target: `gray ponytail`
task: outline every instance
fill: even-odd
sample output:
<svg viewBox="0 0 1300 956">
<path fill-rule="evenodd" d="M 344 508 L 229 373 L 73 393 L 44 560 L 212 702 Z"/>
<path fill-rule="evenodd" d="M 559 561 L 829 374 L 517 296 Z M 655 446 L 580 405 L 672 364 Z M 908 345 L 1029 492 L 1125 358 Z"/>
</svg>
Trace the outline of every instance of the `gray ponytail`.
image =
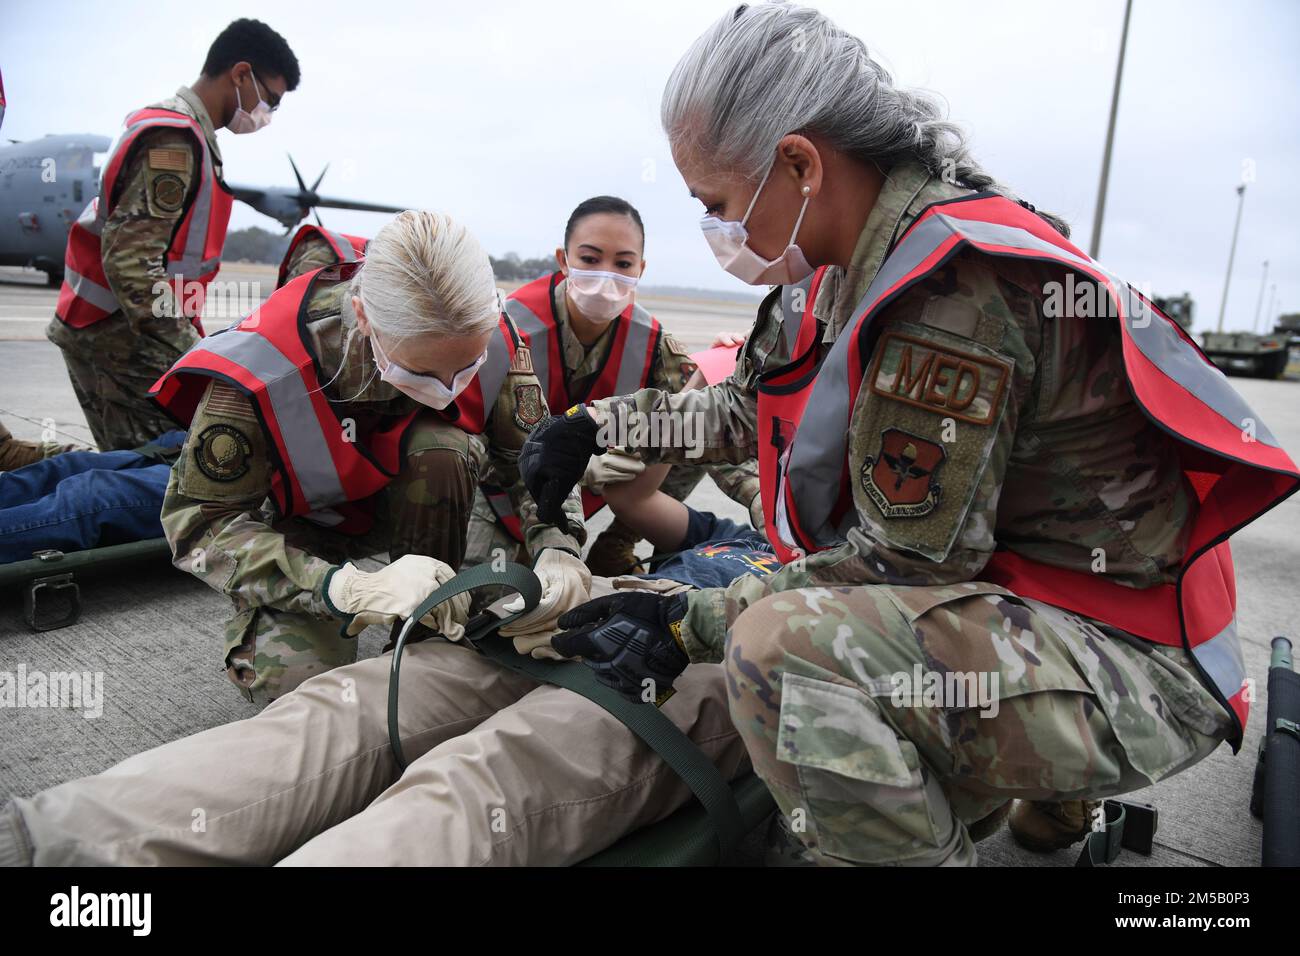
<svg viewBox="0 0 1300 956">
<path fill-rule="evenodd" d="M 791 132 L 817 133 L 845 153 L 886 170 L 899 161 L 916 160 L 943 180 L 1017 199 L 1015 195 L 982 169 L 971 156 L 963 129 L 946 119 L 939 101 L 926 93 L 896 87 L 889 73 L 870 57 L 864 44 L 817 10 L 780 1 L 734 7 L 700 36 L 674 68 L 663 93 L 660 118 L 672 146 L 711 155 L 715 163 L 756 181 L 765 173 L 781 137 Z M 1034 210 L 1063 235 L 1069 236 L 1069 225 L 1054 215 Z"/>
</svg>

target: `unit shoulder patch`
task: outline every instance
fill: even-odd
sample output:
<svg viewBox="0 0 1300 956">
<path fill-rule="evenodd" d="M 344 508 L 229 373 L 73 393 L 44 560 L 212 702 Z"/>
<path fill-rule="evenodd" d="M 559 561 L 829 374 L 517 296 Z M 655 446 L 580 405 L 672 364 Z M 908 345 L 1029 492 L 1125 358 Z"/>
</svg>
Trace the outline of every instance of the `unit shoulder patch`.
<svg viewBox="0 0 1300 956">
<path fill-rule="evenodd" d="M 877 451 L 863 459 L 859 476 L 863 489 L 886 518 L 922 517 L 934 511 L 939 502 L 942 491 L 937 475 L 947 456 L 943 445 L 893 427 L 883 429 Z"/>
<path fill-rule="evenodd" d="M 169 214 L 179 212 L 183 206 L 186 192 L 186 186 L 184 180 L 174 173 L 157 173 L 150 179 L 148 189 L 151 205 L 161 212 Z"/>
<path fill-rule="evenodd" d="M 884 398 L 900 402 L 960 421 L 985 426 L 992 424 L 997 415 L 1010 371 L 1007 365 L 989 356 L 943 343 L 890 330 L 885 333 L 877 344 L 868 377 L 872 392 Z"/>
<path fill-rule="evenodd" d="M 194 450 L 195 463 L 203 474 L 213 481 L 222 482 L 234 482 L 248 473 L 252 456 L 252 441 L 242 430 L 230 424 L 219 423 L 208 426 L 200 434 Z"/>
<path fill-rule="evenodd" d="M 539 383 L 514 386 L 515 406 L 515 419 L 518 426 L 526 430 L 530 430 L 540 421 L 544 414 L 545 408 Z"/>
</svg>

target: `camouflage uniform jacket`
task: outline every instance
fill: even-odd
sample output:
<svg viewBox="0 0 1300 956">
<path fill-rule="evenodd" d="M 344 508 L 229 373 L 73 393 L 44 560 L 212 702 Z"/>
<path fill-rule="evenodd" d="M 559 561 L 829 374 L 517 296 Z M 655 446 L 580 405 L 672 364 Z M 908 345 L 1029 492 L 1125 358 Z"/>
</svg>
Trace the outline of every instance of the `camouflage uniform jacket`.
<svg viewBox="0 0 1300 956">
<path fill-rule="evenodd" d="M 188 131 L 173 127 L 158 127 L 140 133 L 117 179 L 117 197 L 101 231 L 101 257 L 106 278 L 133 336 L 158 339 L 179 353 L 190 347 L 198 337 L 189 320 L 169 309 L 157 308 L 159 292 L 170 280 L 162 262 L 191 194 L 197 189 L 202 165 L 197 145 Z M 148 107 L 175 111 L 196 119 L 202 128 L 218 178 L 222 177 L 222 159 L 212 121 L 199 97 L 187 87 L 181 87 L 176 95 Z M 120 323 L 107 319 L 86 329 L 72 329 L 55 320 L 48 335 L 57 342 L 81 339 L 75 346 L 94 345 L 86 340 L 102 330 L 114 338 L 120 335 Z"/>
<path fill-rule="evenodd" d="M 932 355 L 974 365 L 982 372 L 976 413 L 957 420 L 919 391 L 909 398 L 864 384 L 851 414 L 848 470 L 858 522 L 841 545 L 792 562 L 768 579 L 741 578 L 727 588 L 694 593 L 682 635 L 692 659 L 720 661 L 729 625 L 752 603 L 775 591 L 818 585 L 939 585 L 975 580 L 999 543 L 1027 557 L 1074 570 L 1099 572 L 1124 585 L 1145 588 L 1172 580 L 1183 551 L 1190 502 L 1173 445 L 1138 409 L 1126 384 L 1118 327 L 1102 321 L 1062 321 L 1045 318 L 1043 305 L 1051 275 L 1035 264 L 963 253 L 893 302 L 876 320 L 879 335 L 867 374 L 888 384 L 908 361 L 913 375 Z M 651 389 L 594 404 L 606 412 L 620 400 L 643 411 L 676 410 L 704 415 L 705 460 L 751 460 L 757 453 L 756 382 L 760 374 L 790 362 L 781 332 L 779 295 L 765 300 L 732 379 L 708 389 L 671 395 Z M 893 167 L 867 220 L 848 268 L 828 269 L 814 304 L 825 350 L 854 318 L 854 308 L 896 240 L 925 205 L 964 194 L 911 163 Z M 893 514 L 875 479 L 891 433 L 898 430 L 917 446 L 943 449 L 934 504 L 922 514 Z M 673 461 L 681 450 L 660 448 L 650 455 Z"/>
<path fill-rule="evenodd" d="M 244 606 L 265 606 L 330 618 L 319 588 L 331 563 L 288 541 L 284 532 L 295 521 L 279 522 L 269 497 L 273 472 L 271 442 L 260 425 L 250 399 L 231 386 L 214 381 L 197 407 L 184 449 L 173 470 L 162 507 L 162 522 L 178 568 L 191 572 Z M 327 396 L 341 406 L 340 415 L 356 420 L 358 434 L 423 407 L 379 378 L 367 336 L 358 333 L 345 282 L 318 281 L 308 301 L 307 326 Z M 517 468 L 518 453 L 531 430 L 547 411 L 526 346 L 520 346 L 481 436 L 493 480 L 508 490 L 517 514 L 522 516 L 527 546 L 533 557 L 549 546 L 580 553 L 586 531 L 577 531 L 578 537 L 540 522 Z M 581 499 L 575 491 L 566 504 L 566 513 L 577 528 L 582 529 Z M 237 460 L 230 459 L 228 438 L 232 430 L 245 440 Z M 222 456 L 213 455 L 212 443 L 225 440 Z"/>
</svg>

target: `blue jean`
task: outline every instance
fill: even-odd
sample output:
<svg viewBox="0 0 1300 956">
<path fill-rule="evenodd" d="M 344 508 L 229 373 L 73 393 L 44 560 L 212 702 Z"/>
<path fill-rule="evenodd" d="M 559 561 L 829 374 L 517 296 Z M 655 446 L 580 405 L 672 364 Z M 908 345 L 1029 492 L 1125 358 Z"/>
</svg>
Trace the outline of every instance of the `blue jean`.
<svg viewBox="0 0 1300 956">
<path fill-rule="evenodd" d="M 0 475 L 0 564 L 29 559 L 36 550 L 53 549 L 69 552 L 163 536 L 160 512 L 171 466 L 129 451 L 73 452 L 58 455 Z M 184 441 L 185 432 L 172 431 L 159 438 L 156 444 L 175 448 Z"/>
</svg>

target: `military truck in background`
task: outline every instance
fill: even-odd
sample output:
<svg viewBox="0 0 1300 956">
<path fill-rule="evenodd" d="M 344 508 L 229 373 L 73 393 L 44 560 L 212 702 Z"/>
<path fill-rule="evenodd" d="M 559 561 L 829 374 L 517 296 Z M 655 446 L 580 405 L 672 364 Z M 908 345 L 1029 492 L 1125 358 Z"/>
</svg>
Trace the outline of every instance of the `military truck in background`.
<svg viewBox="0 0 1300 956">
<path fill-rule="evenodd" d="M 1265 378 L 1282 378 L 1288 364 L 1290 351 L 1286 334 L 1261 335 L 1250 332 L 1207 332 L 1202 333 L 1202 347 L 1207 356 L 1225 373 L 1243 373 Z"/>
<path fill-rule="evenodd" d="M 1186 291 L 1181 297 L 1153 297 L 1152 301 L 1159 310 L 1172 319 L 1185 331 L 1191 333 L 1194 309 L 1194 301 Z"/>
<path fill-rule="evenodd" d="M 1267 378 L 1282 378 L 1289 362 L 1291 347 L 1300 348 L 1300 312 L 1279 317 L 1274 333 L 1262 335 L 1249 332 L 1202 332 L 1202 349 L 1215 365 L 1226 373 L 1242 373 Z M 1154 304 L 1186 331 L 1191 333 L 1195 304 L 1188 292 L 1178 297 L 1153 297 Z"/>
<path fill-rule="evenodd" d="M 1300 313 L 1292 313 L 1279 316 L 1273 334 L 1286 336 L 1289 348 L 1300 350 Z"/>
</svg>

